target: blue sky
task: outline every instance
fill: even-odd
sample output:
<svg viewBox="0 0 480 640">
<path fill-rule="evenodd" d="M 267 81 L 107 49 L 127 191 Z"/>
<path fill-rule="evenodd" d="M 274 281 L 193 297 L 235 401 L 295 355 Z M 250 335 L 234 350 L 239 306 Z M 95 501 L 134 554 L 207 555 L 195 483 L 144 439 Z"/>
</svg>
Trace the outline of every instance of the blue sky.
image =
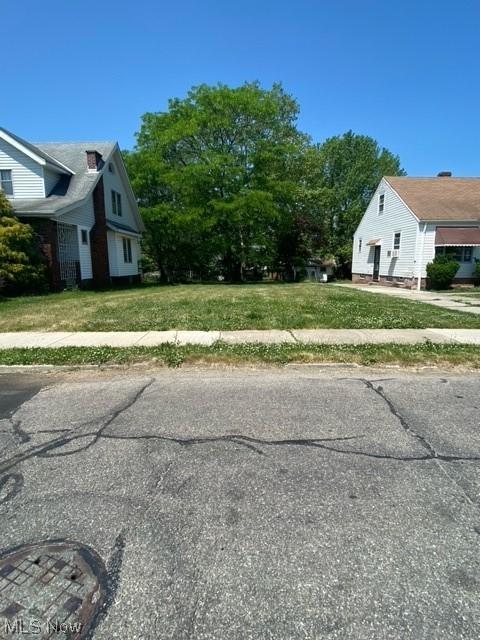
<svg viewBox="0 0 480 640">
<path fill-rule="evenodd" d="M 55 0 L 1 0 L 0 39 L 3 52 L 0 107 L 0 125 L 32 141 L 99 139 L 117 139 L 123 148 L 132 148 L 142 112 L 166 110 L 169 97 L 182 97 L 193 84 L 223 82 L 235 86 L 247 80 L 258 80 L 266 87 L 279 80 L 300 102 L 299 127 L 317 141 L 351 130 L 376 137 L 380 144 L 399 154 L 404 167 L 410 175 L 434 175 L 440 170 L 452 170 L 455 175 L 480 175 L 480 37 L 480 3 L 476 0 L 438 1 L 385 0 L 242 0 L 185 0 L 173 2 L 153 0 L 118 1 Z"/>
</svg>

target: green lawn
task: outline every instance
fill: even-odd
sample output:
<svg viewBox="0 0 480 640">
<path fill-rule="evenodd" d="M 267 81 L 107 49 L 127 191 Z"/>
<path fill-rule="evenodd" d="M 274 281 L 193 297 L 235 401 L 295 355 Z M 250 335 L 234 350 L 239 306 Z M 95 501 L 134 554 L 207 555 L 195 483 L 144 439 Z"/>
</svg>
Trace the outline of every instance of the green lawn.
<svg viewBox="0 0 480 640">
<path fill-rule="evenodd" d="M 0 331 L 44 330 L 49 331 L 106 331 L 188 329 L 192 330 L 237 329 L 346 328 L 480 328 L 480 316 L 445 310 L 426 304 L 328 285 L 263 283 L 243 285 L 206 285 L 150 286 L 103 292 L 70 292 L 34 297 L 25 297 L 0 300 Z"/>
</svg>

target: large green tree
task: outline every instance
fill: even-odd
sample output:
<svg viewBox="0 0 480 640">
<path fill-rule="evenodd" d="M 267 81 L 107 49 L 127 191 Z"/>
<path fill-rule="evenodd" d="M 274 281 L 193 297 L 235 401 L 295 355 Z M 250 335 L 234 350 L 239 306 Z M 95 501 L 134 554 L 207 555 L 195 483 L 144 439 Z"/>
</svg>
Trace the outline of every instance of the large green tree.
<svg viewBox="0 0 480 640">
<path fill-rule="evenodd" d="M 146 246 L 164 278 L 169 279 L 171 270 L 193 268 L 197 271 L 221 268 L 229 279 L 243 279 L 248 269 L 258 266 L 275 264 L 282 260 L 278 247 L 281 230 L 302 215 L 303 184 L 299 180 L 301 159 L 309 146 L 308 137 L 297 131 L 296 122 L 299 109 L 296 101 L 284 92 L 279 84 L 266 91 L 256 83 L 248 83 L 236 88 L 219 85 L 214 87 L 202 85 L 191 90 L 185 99 L 171 99 L 167 113 L 145 113 L 137 140 L 136 151 L 124 156 L 147 224 Z"/>
<path fill-rule="evenodd" d="M 44 290 L 46 284 L 45 279 L 45 267 L 36 245 L 33 230 L 30 225 L 22 223 L 14 216 L 12 206 L 0 188 L 0 290 L 8 293 L 33 292 L 40 292 Z"/>
<path fill-rule="evenodd" d="M 373 138 L 348 131 L 344 135 L 332 137 L 317 147 L 316 180 L 322 194 L 324 216 L 331 231 L 330 236 L 331 249 L 338 257 L 340 262 L 347 266 L 351 256 L 353 235 L 380 180 L 385 175 L 406 175 L 400 164 L 399 157 L 379 145 Z"/>
</svg>

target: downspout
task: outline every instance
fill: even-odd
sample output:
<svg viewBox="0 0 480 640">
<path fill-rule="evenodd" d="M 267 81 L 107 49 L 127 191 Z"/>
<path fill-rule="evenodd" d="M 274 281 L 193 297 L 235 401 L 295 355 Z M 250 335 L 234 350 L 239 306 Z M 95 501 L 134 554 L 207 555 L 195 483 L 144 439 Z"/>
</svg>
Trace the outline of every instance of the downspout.
<svg viewBox="0 0 480 640">
<path fill-rule="evenodd" d="M 423 259 L 425 239 L 427 224 L 428 223 L 424 222 L 419 255 L 418 266 L 417 288 L 417 292 L 421 290 L 422 271 L 423 267 Z"/>
</svg>

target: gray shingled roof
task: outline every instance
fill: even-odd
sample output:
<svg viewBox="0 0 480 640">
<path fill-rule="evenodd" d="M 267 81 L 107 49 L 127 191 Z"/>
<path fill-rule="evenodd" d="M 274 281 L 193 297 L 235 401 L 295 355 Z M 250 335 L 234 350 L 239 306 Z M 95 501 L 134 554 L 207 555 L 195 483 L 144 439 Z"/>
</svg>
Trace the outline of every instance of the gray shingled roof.
<svg viewBox="0 0 480 640">
<path fill-rule="evenodd" d="M 34 145 L 20 137 L 8 130 L 0 126 L 0 131 L 2 131 L 10 137 L 21 145 L 29 150 L 36 155 L 40 157 L 53 167 L 60 170 L 65 171 L 64 163 L 61 163 L 46 152 L 42 150 L 37 146 Z"/>
<path fill-rule="evenodd" d="M 66 174 L 48 197 L 39 199 L 14 199 L 14 210 L 19 213 L 48 214 L 54 214 L 67 207 L 71 206 L 87 197 L 93 188 L 98 178 L 98 173 L 88 171 L 86 160 L 86 150 L 97 150 L 102 156 L 105 163 L 118 145 L 114 142 L 108 142 L 88 141 L 76 143 L 37 143 L 33 145 L 27 143 L 30 149 L 43 157 L 47 156 L 58 161 L 73 171 L 75 175 Z M 25 141 L 15 137 L 22 144 L 26 144 Z"/>
</svg>

